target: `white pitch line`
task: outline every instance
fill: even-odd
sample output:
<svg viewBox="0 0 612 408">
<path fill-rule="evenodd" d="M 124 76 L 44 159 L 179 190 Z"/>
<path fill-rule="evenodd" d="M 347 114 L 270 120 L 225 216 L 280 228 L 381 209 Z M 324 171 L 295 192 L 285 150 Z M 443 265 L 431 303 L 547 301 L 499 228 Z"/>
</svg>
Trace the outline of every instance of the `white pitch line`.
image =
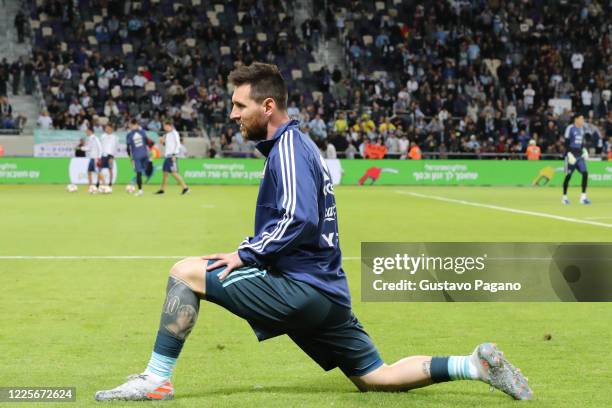
<svg viewBox="0 0 612 408">
<path fill-rule="evenodd" d="M 399 194 L 408 195 L 416 197 L 466 205 L 476 207 L 508 212 L 517 214 L 534 216 L 553 219 L 563 221 L 596 226 L 608 228 L 612 228 L 612 224 L 608 224 L 599 222 L 567 217 L 545 213 L 517 209 L 468 201 L 432 195 L 423 194 L 398 190 L 395 191 Z"/>
<path fill-rule="evenodd" d="M 181 259 L 188 257 L 189 256 L 150 256 L 146 255 L 124 256 L 119 255 L 101 256 L 43 256 L 13 255 L 8 255 L 6 256 L 0 256 L 0 260 L 90 260 L 88 259 L 97 260 L 150 260 Z M 362 259 L 359 257 L 343 257 L 343 260 L 352 261 Z"/>
</svg>

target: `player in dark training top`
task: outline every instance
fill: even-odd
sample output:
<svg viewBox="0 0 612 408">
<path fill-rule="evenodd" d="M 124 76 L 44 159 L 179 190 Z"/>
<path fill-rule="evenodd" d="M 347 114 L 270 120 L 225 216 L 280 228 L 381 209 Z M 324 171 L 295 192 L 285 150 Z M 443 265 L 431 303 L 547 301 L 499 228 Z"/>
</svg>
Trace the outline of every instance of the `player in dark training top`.
<svg viewBox="0 0 612 408">
<path fill-rule="evenodd" d="M 137 195 L 143 195 L 142 184 L 142 174 L 146 173 L 149 162 L 149 155 L 147 142 L 148 138 L 145 131 L 140 127 L 136 119 L 131 119 L 129 126 L 131 129 L 126 138 L 127 147 L 127 151 L 132 161 L 134 169 L 136 173 L 136 178 L 138 189 Z"/>
<path fill-rule="evenodd" d="M 246 238 L 235 251 L 182 260 L 171 268 L 155 344 L 148 364 L 143 373 L 134 375 L 116 388 L 95 393 L 96 400 L 165 400 L 175 396 L 171 377 L 184 343 L 198 319 L 201 298 L 216 303 L 249 323 L 260 341 L 286 334 L 309 356 L 326 371 L 337 367 L 362 391 L 403 391 L 451 380 L 476 380 L 486 382 L 517 399 L 532 399 L 532 392 L 525 377 L 506 360 L 493 343 L 482 343 L 471 354 L 445 357 L 413 356 L 388 365 L 381 358 L 372 340 L 353 312 L 347 281 L 342 264 L 334 189 L 328 169 L 315 144 L 299 130 L 298 122 L 289 120 L 287 112 L 287 89 L 278 67 L 254 62 L 251 66 L 239 66 L 228 78 L 234 88 L 230 118 L 239 123 L 243 135 L 257 142 L 257 148 L 266 158 L 256 209 L 254 235 Z"/>
<path fill-rule="evenodd" d="M 566 151 L 565 160 L 565 177 L 563 185 L 563 189 L 562 204 L 570 204 L 567 194 L 568 188 L 573 172 L 578 169 L 582 176 L 582 181 L 581 185 L 582 191 L 580 199 L 580 204 L 591 204 L 591 202 L 587 197 L 586 193 L 588 181 L 588 173 L 586 163 L 588 156 L 588 152 L 584 147 L 585 139 L 584 118 L 582 114 L 576 114 L 573 120 L 573 124 L 568 125 L 564 134 Z"/>
</svg>

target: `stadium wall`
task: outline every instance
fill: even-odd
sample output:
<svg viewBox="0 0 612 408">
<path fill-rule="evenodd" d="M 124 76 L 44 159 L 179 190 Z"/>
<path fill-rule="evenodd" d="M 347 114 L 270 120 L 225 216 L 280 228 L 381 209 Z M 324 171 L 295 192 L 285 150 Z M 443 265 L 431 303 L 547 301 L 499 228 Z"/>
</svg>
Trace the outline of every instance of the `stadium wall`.
<svg viewBox="0 0 612 408">
<path fill-rule="evenodd" d="M 33 152 L 34 140 L 34 136 L 28 136 L 20 135 L 18 136 L 12 135 L 8 136 L 0 136 L 0 145 L 5 155 L 10 156 L 32 156 Z"/>
<path fill-rule="evenodd" d="M 326 160 L 334 184 L 349 185 L 430 185 L 501 186 L 561 186 L 563 179 L 563 161 L 434 160 Z M 83 184 L 87 182 L 87 158 L 7 158 L 0 158 L 0 184 Z M 180 159 L 179 170 L 188 184 L 239 185 L 257 185 L 261 177 L 265 161 L 256 159 Z M 590 186 L 612 186 L 612 162 L 602 161 L 589 161 Z M 116 161 L 116 184 L 126 184 L 132 182 L 134 175 L 130 161 L 119 157 Z M 155 171 L 150 182 L 158 184 L 161 180 L 161 171 L 163 159 L 155 159 L 154 163 Z M 577 185 L 581 177 L 574 177 L 572 183 Z"/>
</svg>

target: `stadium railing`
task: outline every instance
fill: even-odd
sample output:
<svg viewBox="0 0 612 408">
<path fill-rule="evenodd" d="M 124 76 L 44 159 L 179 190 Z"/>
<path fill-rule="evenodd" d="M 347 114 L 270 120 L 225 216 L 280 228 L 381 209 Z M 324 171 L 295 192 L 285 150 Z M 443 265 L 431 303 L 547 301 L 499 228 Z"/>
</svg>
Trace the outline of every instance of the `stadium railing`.
<svg viewBox="0 0 612 408">
<path fill-rule="evenodd" d="M 526 160 L 528 156 L 524 153 L 502 153 L 486 152 L 480 153 L 458 152 L 422 152 L 423 159 L 441 160 L 452 159 L 496 160 Z M 258 157 L 254 154 L 249 152 L 238 152 L 231 150 L 221 150 L 222 157 L 231 158 L 251 158 Z M 562 160 L 563 154 L 559 153 L 541 154 L 540 160 Z M 398 153 L 389 153 L 383 158 L 386 160 L 401 160 L 402 154 Z M 346 152 L 337 152 L 337 156 L 340 160 L 346 158 Z M 368 160 L 363 158 L 357 153 L 354 158 L 356 160 Z"/>
</svg>

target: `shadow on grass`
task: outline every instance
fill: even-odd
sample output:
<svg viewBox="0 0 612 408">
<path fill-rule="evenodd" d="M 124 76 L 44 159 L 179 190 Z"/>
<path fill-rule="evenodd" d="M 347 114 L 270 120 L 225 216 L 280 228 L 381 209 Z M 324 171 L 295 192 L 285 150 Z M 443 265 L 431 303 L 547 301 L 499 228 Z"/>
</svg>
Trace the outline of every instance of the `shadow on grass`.
<svg viewBox="0 0 612 408">
<path fill-rule="evenodd" d="M 342 395 L 351 398 L 374 399 L 383 395 L 390 396 L 399 396 L 415 401 L 431 399 L 438 399 L 442 397 L 449 398 L 458 403 L 463 401 L 467 403 L 477 399 L 481 402 L 495 403 L 507 399 L 511 402 L 511 398 L 500 392 L 488 392 L 485 387 L 482 391 L 461 389 L 454 390 L 450 389 L 436 389 L 436 385 L 405 392 L 370 392 L 362 393 L 350 385 L 340 387 L 331 383 L 323 384 L 319 382 L 307 384 L 258 386 L 249 385 L 241 386 L 221 386 L 194 392 L 178 393 L 176 399 L 187 399 L 207 397 L 238 395 L 286 394 L 298 395 L 328 394 L 332 396 Z"/>
</svg>

